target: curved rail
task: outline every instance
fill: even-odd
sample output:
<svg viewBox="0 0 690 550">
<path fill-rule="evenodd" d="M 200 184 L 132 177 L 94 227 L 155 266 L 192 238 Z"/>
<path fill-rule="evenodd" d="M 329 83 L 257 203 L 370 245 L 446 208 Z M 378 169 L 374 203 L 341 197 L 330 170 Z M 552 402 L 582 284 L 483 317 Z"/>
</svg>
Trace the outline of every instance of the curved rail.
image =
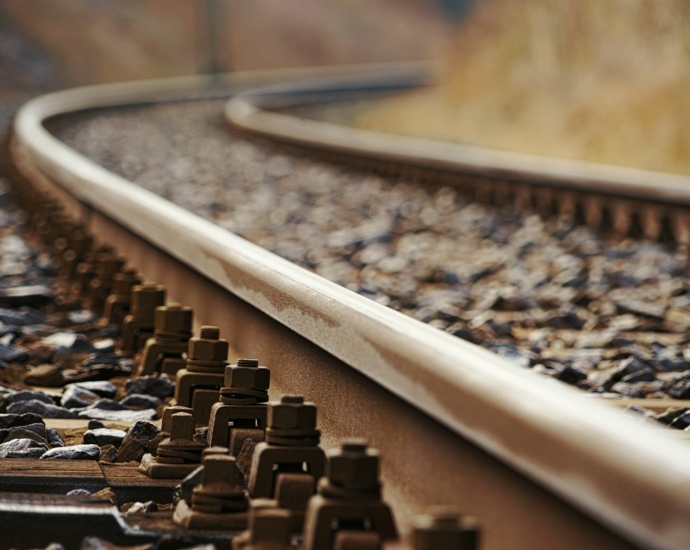
<svg viewBox="0 0 690 550">
<path fill-rule="evenodd" d="M 293 107 L 315 102 L 338 101 L 342 94 L 343 78 L 326 78 L 316 82 L 272 85 L 241 93 L 229 100 L 226 106 L 226 118 L 233 126 L 250 132 L 320 150 L 446 172 L 543 185 L 556 188 L 596 193 L 659 202 L 672 205 L 690 205 L 690 177 L 682 175 L 531 155 L 435 140 L 398 135 L 354 128 L 274 112 L 270 109 Z M 353 89 L 357 83 L 351 82 Z"/>
<path fill-rule="evenodd" d="M 628 417 L 560 383 L 514 366 L 496 355 L 362 297 L 289 262 L 105 170 L 48 134 L 42 123 L 48 117 L 90 108 L 135 104 L 209 94 L 208 78 L 187 79 L 89 87 L 45 95 L 29 102 L 19 111 L 14 124 L 13 159 L 24 175 L 55 183 L 65 199 L 79 204 L 85 217 L 98 215 L 150 243 L 316 345 L 436 421 L 500 459 L 635 544 L 667 549 L 685 548 L 690 538 L 690 447 L 665 437 L 660 429 L 634 423 Z M 422 82 L 429 74 L 425 68 L 396 67 L 350 68 L 345 76 L 356 78 L 360 86 L 383 87 L 389 70 L 398 78 L 408 70 L 408 80 Z M 275 119 L 241 99 L 230 103 L 229 112 L 235 118 L 258 127 Z M 286 75 L 241 75 L 223 79 L 227 94 Z M 338 395 L 338 379 L 322 385 L 323 395 L 311 395 L 320 407 Z M 390 430 L 402 456 L 408 444 L 403 426 Z M 323 86 L 324 71 L 303 71 L 300 78 L 312 78 L 312 86 Z"/>
</svg>

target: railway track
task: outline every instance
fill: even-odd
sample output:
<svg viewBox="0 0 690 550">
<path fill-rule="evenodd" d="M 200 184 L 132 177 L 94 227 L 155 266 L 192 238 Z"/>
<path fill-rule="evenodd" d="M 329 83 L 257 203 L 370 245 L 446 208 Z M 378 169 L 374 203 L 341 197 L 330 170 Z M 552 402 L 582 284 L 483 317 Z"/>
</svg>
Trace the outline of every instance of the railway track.
<svg viewBox="0 0 690 550">
<path fill-rule="evenodd" d="M 451 147 L 429 155 L 430 145 L 403 139 L 384 143 L 381 136 L 337 129 L 261 110 L 256 106 L 282 108 L 319 99 L 393 90 L 429 82 L 429 70 L 421 65 L 308 71 L 296 76 L 283 73 L 239 74 L 220 81 L 192 79 L 86 88 L 49 95 L 30 102 L 18 113 L 11 142 L 11 160 L 16 189 L 37 210 L 48 195 L 100 242 L 111 243 L 149 281 L 165 285 L 169 300 L 193 307 L 196 326 L 215 325 L 230 344 L 230 357 L 257 357 L 272 369 L 271 398 L 299 393 L 317 404 L 324 448 L 337 448 L 343 439 L 360 435 L 380 451 L 384 497 L 392 506 L 400 531 L 409 533 L 414 516 L 434 505 L 452 505 L 480 521 L 483 548 L 682 548 L 689 541 L 688 446 L 655 426 L 631 421 L 630 417 L 563 385 L 524 370 L 487 351 L 354 294 L 192 214 L 98 166 L 50 135 L 42 125 L 49 117 L 89 109 L 238 94 L 228 103 L 227 115 L 236 126 L 314 148 L 330 140 L 329 158 L 365 154 L 380 167 L 379 154 L 397 165 L 414 150 L 413 169 L 469 185 L 478 196 L 479 177 L 498 179 L 497 190 L 487 194 L 495 199 L 542 204 L 531 186 L 557 183 L 586 198 L 585 218 L 594 225 L 597 199 L 588 199 L 593 183 L 602 194 L 625 194 L 625 201 L 656 200 L 655 214 L 644 215 L 643 233 L 654 238 L 662 233 L 649 228 L 671 224 L 676 241 L 684 243 L 684 178 L 655 176 L 663 185 L 653 192 L 639 173 L 544 161 L 536 164 L 524 157 Z M 37 498 L 23 497 L 22 507 L 50 515 Z M 616 205 L 612 224 L 619 232 L 630 228 L 620 221 L 623 211 Z M 546 192 L 550 209 L 555 197 L 567 191 Z M 259 92 L 246 91 L 267 84 L 274 86 Z M 302 84 L 284 84 L 297 77 Z"/>
</svg>

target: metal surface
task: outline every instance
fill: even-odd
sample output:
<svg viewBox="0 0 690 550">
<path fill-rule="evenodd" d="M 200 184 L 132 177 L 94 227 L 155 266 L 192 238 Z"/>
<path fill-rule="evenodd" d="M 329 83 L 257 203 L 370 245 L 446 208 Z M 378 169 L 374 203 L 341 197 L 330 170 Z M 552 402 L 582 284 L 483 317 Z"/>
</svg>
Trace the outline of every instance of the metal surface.
<svg viewBox="0 0 690 550">
<path fill-rule="evenodd" d="M 83 219 L 94 233 L 115 244 L 147 278 L 165 284 L 171 298 L 194 306 L 197 321 L 218 325 L 229 338 L 233 353 L 259 357 L 273 368 L 273 388 L 276 393 L 302 393 L 318 404 L 325 447 L 334 446 L 341 437 L 362 435 L 381 450 L 385 498 L 393 504 L 401 526 L 430 504 L 454 504 L 482 521 L 485 548 L 626 548 L 630 546 L 598 524 L 604 524 L 629 541 L 658 548 L 685 548 L 690 537 L 690 450 L 680 442 L 667 439 L 659 429 L 637 424 L 615 410 L 593 402 L 574 390 L 510 364 L 495 355 L 347 291 L 233 235 L 102 169 L 48 135 L 40 123 L 46 116 L 98 105 L 151 101 L 151 90 L 170 99 L 175 94 L 161 83 L 154 85 L 117 86 L 117 93 L 106 88 L 83 89 L 40 98 L 24 106 L 15 123 L 14 162 L 25 177 L 49 190 Z"/>
</svg>

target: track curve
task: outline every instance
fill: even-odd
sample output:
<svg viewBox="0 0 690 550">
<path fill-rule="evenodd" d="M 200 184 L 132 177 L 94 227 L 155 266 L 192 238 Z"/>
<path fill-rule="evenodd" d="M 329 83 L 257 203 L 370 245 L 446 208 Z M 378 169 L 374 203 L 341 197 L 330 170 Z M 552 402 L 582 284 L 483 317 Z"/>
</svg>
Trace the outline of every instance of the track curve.
<svg viewBox="0 0 690 550">
<path fill-rule="evenodd" d="M 681 442 L 669 440 L 657 429 L 632 423 L 627 417 L 560 384 L 526 372 L 495 355 L 368 300 L 296 266 L 108 172 L 52 137 L 43 127 L 43 121 L 55 115 L 87 109 L 231 94 L 273 81 L 281 84 L 257 94 L 240 95 L 229 102 L 227 112 L 234 125 L 278 137 L 312 145 L 331 131 L 336 145 L 342 137 L 340 130 L 259 110 L 259 105 L 285 106 L 283 92 L 300 90 L 313 97 L 335 71 L 289 73 L 237 75 L 219 81 L 202 78 L 89 87 L 49 95 L 30 101 L 16 117 L 12 147 L 13 161 L 23 177 L 53 195 L 107 239 L 121 235 L 129 243 L 143 241 L 279 323 L 447 429 L 478 446 L 633 543 L 659 548 L 682 548 L 690 538 L 690 450 Z M 397 66 L 347 69 L 331 78 L 331 94 L 385 90 L 427 83 L 429 68 Z M 519 179 L 537 177 L 529 167 L 533 159 L 465 149 L 453 147 L 433 161 L 418 159 L 444 169 L 459 162 L 472 173 Z M 553 166 L 541 173 L 542 182 L 566 178 L 573 187 L 595 180 L 612 192 L 622 189 L 638 199 L 649 172 L 625 183 L 616 179 L 628 173 L 578 165 L 580 171 Z M 662 177 L 662 200 L 690 202 L 690 188 L 684 178 Z M 341 424 L 340 433 L 350 430 L 353 423 L 374 439 L 381 437 L 371 424 L 375 419 L 356 415 L 341 421 L 334 409 L 328 422 Z M 313 386 L 314 400 L 327 410 L 338 388 L 322 379 Z M 398 452 L 392 467 L 404 470 L 406 439 L 392 436 L 382 446 L 390 453 Z M 174 289 L 177 275 L 160 273 L 143 251 L 134 262 Z M 349 154 L 364 149 L 371 155 L 383 153 L 375 146 L 380 137 L 355 134 L 361 140 L 359 146 L 343 145 Z M 405 487 L 397 487 L 398 497 L 410 509 L 420 505 Z M 180 285 L 178 301 L 191 301 L 197 295 Z M 211 304 L 200 312 L 201 319 L 220 315 Z M 287 357 L 291 373 L 299 369 L 302 359 Z M 443 473 L 432 475 L 435 488 L 447 483 Z M 282 379 L 283 388 L 289 391 L 297 380 Z M 238 339 L 234 344 L 239 352 L 251 345 Z M 400 137 L 412 149 L 425 146 Z M 430 448 L 425 457 L 445 451 Z M 397 160 L 395 152 L 387 152 L 388 160 Z M 235 329 L 243 320 L 229 321 Z M 308 84 L 289 84 L 296 78 Z"/>
</svg>

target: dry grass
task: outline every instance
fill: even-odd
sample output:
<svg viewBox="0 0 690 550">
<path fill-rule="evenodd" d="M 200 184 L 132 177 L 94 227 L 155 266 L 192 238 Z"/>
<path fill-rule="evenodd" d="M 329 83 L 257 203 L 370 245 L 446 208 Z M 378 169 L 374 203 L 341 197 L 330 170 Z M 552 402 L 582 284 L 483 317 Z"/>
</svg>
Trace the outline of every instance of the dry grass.
<svg viewBox="0 0 690 550">
<path fill-rule="evenodd" d="M 357 117 L 357 126 L 545 155 L 633 166 L 657 170 L 690 173 L 690 2 L 682 0 L 482 0 L 468 20 L 454 32 L 445 85 L 438 89 L 417 92 L 392 100 Z"/>
</svg>

